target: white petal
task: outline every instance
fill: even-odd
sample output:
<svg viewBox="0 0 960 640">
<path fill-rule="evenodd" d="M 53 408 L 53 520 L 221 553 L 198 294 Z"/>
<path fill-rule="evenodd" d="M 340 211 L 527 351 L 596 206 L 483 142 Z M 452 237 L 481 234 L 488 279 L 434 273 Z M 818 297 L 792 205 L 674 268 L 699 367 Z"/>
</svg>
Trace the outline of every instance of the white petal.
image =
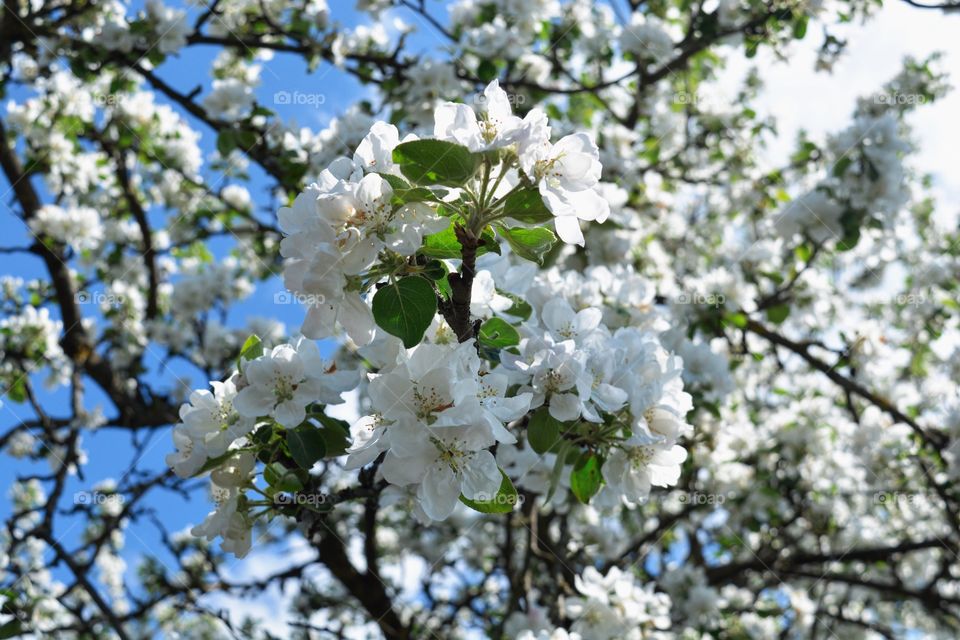
<svg viewBox="0 0 960 640">
<path fill-rule="evenodd" d="M 549 411 L 550 415 L 561 422 L 575 420 L 580 416 L 580 398 L 575 394 L 556 394 L 551 397 L 550 402 Z"/>
<path fill-rule="evenodd" d="M 584 247 L 584 239 L 577 217 L 570 215 L 559 216 L 554 218 L 557 234 L 566 244 L 576 244 Z"/>
<path fill-rule="evenodd" d="M 458 502 L 461 489 L 456 477 L 452 470 L 447 466 L 435 466 L 428 470 L 421 483 L 418 492 L 424 512 L 433 520 L 444 520 L 452 514 Z"/>
</svg>

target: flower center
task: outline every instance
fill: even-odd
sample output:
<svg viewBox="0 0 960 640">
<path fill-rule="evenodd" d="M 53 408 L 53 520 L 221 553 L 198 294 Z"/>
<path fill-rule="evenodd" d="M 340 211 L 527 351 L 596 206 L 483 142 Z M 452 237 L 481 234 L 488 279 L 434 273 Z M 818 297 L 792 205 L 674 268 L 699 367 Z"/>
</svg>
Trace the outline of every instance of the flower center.
<svg viewBox="0 0 960 640">
<path fill-rule="evenodd" d="M 424 420 L 432 418 L 432 414 L 441 412 L 453 406 L 452 402 L 450 402 L 445 398 L 434 388 L 424 388 L 414 387 L 414 398 L 417 404 L 417 417 Z"/>
<path fill-rule="evenodd" d="M 653 458 L 655 451 L 650 447 L 642 446 L 644 447 L 633 447 L 628 450 L 627 455 L 632 467 L 637 470 L 645 468 Z"/>
<path fill-rule="evenodd" d="M 274 392 L 277 404 L 279 404 L 293 399 L 299 383 L 295 383 L 289 376 L 281 375 L 276 378 L 274 388 Z"/>
<path fill-rule="evenodd" d="M 467 460 L 469 460 L 471 454 L 466 453 L 457 440 L 447 442 L 435 436 L 431 436 L 430 441 L 438 449 L 438 462 L 451 468 L 455 473 L 459 474 L 463 468 Z"/>
</svg>

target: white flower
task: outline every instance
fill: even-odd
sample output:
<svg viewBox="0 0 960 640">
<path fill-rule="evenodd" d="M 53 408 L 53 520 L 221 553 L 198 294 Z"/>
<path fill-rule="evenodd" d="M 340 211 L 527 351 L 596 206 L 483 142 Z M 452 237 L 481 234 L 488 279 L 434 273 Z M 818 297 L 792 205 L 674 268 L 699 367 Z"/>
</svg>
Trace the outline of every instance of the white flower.
<svg viewBox="0 0 960 640">
<path fill-rule="evenodd" d="M 841 219 L 846 210 L 845 206 L 831 197 L 821 189 L 816 189 L 798 197 L 786 204 L 775 220 L 776 229 L 784 238 L 792 239 L 794 235 L 804 233 L 817 242 L 824 242 L 834 239 L 840 239 L 843 235 Z"/>
<path fill-rule="evenodd" d="M 389 427 L 390 448 L 381 467 L 384 477 L 388 482 L 401 486 L 418 483 L 417 497 L 425 513 L 433 520 L 444 520 L 452 513 L 461 494 L 470 499 L 490 500 L 497 494 L 502 478 L 493 455 L 486 449 L 494 443 L 483 429 L 468 427 L 451 427 L 435 428 L 419 422 L 404 420 Z"/>
<path fill-rule="evenodd" d="M 603 315 L 600 309 L 589 307 L 576 312 L 564 298 L 553 298 L 544 305 L 540 315 L 544 323 L 556 341 L 561 341 L 582 338 L 594 330 L 600 325 Z"/>
<path fill-rule="evenodd" d="M 547 630 L 541 630 L 536 633 L 531 630 L 525 630 L 516 636 L 517 640 L 583 640 L 584 636 L 582 636 L 578 633 L 571 633 L 562 628 L 558 628 L 551 631 Z"/>
<path fill-rule="evenodd" d="M 254 104 L 255 100 L 251 87 L 237 78 L 230 78 L 213 80 L 212 91 L 203 99 L 202 104 L 205 112 L 212 118 L 230 121 L 239 120 L 249 115 Z"/>
<path fill-rule="evenodd" d="M 224 551 L 232 553 L 240 559 L 250 551 L 252 539 L 251 533 L 252 523 L 247 512 L 246 502 L 238 483 L 225 488 L 211 481 L 211 490 L 216 507 L 214 511 L 208 514 L 202 523 L 191 528 L 191 534 L 211 541 L 218 536 L 223 538 L 222 547 Z M 244 484 L 251 479 L 255 460 L 247 451 L 232 460 L 234 480 L 244 478 Z"/>
<path fill-rule="evenodd" d="M 239 211 L 250 211 L 252 202 L 249 191 L 244 187 L 240 185 L 227 185 L 222 190 L 220 195 L 223 201 L 228 205 Z"/>
<path fill-rule="evenodd" d="M 634 435 L 619 448 L 613 450 L 602 467 L 602 473 L 609 489 L 617 492 L 629 503 L 641 502 L 647 498 L 652 486 L 665 487 L 675 485 L 679 479 L 681 471 L 681 465 L 687 456 L 686 450 L 677 445 L 663 445 L 655 439 Z"/>
<path fill-rule="evenodd" d="M 174 53 L 186 45 L 188 36 L 192 33 L 192 29 L 187 20 L 187 12 L 166 6 L 161 0 L 148 0 L 146 6 L 147 14 L 154 23 L 153 28 L 158 39 L 156 43 L 158 50 L 165 54 Z M 154 44 L 152 38 L 150 44 Z"/>
<path fill-rule="evenodd" d="M 189 434 L 185 425 L 179 424 L 174 427 L 172 435 L 176 451 L 167 455 L 165 459 L 167 465 L 173 469 L 176 475 L 182 478 L 190 477 L 199 471 L 208 459 L 205 450 L 197 445 L 198 441 Z"/>
<path fill-rule="evenodd" d="M 423 236 L 440 231 L 449 224 L 449 219 L 438 215 L 431 207 L 422 203 L 410 203 L 395 207 L 392 201 L 393 190 L 389 183 L 376 173 L 367 174 L 356 183 L 347 181 L 355 165 L 344 159 L 347 164 L 336 162 L 321 175 L 321 184 L 311 185 L 295 199 L 292 207 L 282 208 L 278 214 L 281 229 L 288 234 L 281 243 L 281 254 L 288 259 L 284 272 L 284 282 L 288 289 L 302 295 L 308 306 L 308 313 L 301 330 L 305 336 L 315 339 L 334 336 L 341 326 L 358 345 L 368 344 L 373 337 L 375 325 L 371 310 L 356 290 L 348 290 L 348 277 L 361 275 L 375 263 L 381 251 L 388 249 L 405 256 L 413 255 L 421 246 Z M 368 141 L 369 145 L 358 150 L 358 162 L 384 162 L 386 150 L 379 142 Z"/>
<path fill-rule="evenodd" d="M 306 318 L 300 330 L 307 337 L 314 339 L 326 338 L 337 335 L 340 326 L 357 345 L 367 345 L 373 338 L 376 328 L 375 322 L 369 306 L 356 292 L 345 292 L 339 300 L 318 302 L 309 308 Z"/>
<path fill-rule="evenodd" d="M 530 392 L 520 393 L 511 397 L 506 396 L 510 378 L 501 373 L 478 373 L 475 377 L 475 385 L 461 382 L 455 392 L 455 404 L 466 404 L 468 398 L 477 397 L 482 411 L 481 416 L 498 442 L 509 444 L 517 442 L 515 436 L 505 429 L 504 425 L 519 419 L 529 411 L 533 396 Z"/>
<path fill-rule="evenodd" d="M 448 345 L 420 344 L 412 353 L 406 361 L 391 370 L 376 377 L 370 382 L 369 393 L 373 406 L 387 422 L 404 420 L 423 421 L 435 426 L 458 426 L 470 424 L 479 418 L 478 403 L 474 394 L 472 406 L 457 406 L 454 400 L 454 388 L 458 381 L 455 366 L 458 348 L 463 349 L 463 344 L 452 348 Z M 461 396 L 467 396 L 477 388 L 471 379 L 460 383 L 470 385 L 470 389 L 461 389 Z M 473 348 L 468 343 L 465 348 Z"/>
<path fill-rule="evenodd" d="M 545 141 L 549 135 L 549 130 L 544 127 L 546 119 L 542 111 L 534 109 L 523 119 L 513 115 L 509 97 L 500 87 L 498 80 L 494 80 L 484 89 L 483 97 L 477 100 L 480 110 L 479 120 L 473 108 L 464 104 L 448 102 L 437 107 L 434 114 L 434 136 L 438 139 L 456 142 L 476 152 L 505 147 L 516 143 L 523 147 L 531 143 L 529 139 L 534 136 L 536 142 Z"/>
<path fill-rule="evenodd" d="M 453 141 L 463 145 L 473 151 L 481 151 L 505 146 L 513 142 L 512 136 L 519 130 L 522 120 L 513 114 L 507 95 L 499 86 L 499 82 L 495 79 L 485 89 L 484 98 L 479 104 L 485 108 L 481 113 L 481 119 L 477 120 L 477 115 L 469 105 L 449 102 L 439 105 L 434 112 L 434 136 L 439 139 Z"/>
<path fill-rule="evenodd" d="M 630 23 L 622 32 L 620 38 L 620 45 L 625 52 L 630 52 L 637 58 L 649 63 L 659 64 L 670 60 L 674 49 L 674 44 L 670 36 L 664 29 L 661 22 L 655 17 L 647 16 L 640 12 L 636 12 L 631 17 Z"/>
<path fill-rule="evenodd" d="M 386 429 L 380 414 L 364 416 L 354 422 L 350 427 L 352 444 L 348 451 L 348 457 L 344 464 L 345 469 L 356 469 L 364 466 L 374 461 L 387 447 L 387 443 L 384 437 Z"/>
<path fill-rule="evenodd" d="M 395 174 L 399 174 L 397 167 L 392 159 L 393 150 L 399 143 L 399 134 L 397 129 L 394 125 L 379 121 L 372 125 L 370 132 L 366 135 L 358 146 L 353 157 L 354 164 L 366 172 L 375 172 Z"/>
<path fill-rule="evenodd" d="M 567 615 L 575 620 L 572 631 L 583 634 L 585 638 L 600 640 L 637 639 L 651 637 L 651 632 L 669 628 L 671 623 L 670 615 L 671 601 L 669 595 L 655 592 L 653 582 L 641 587 L 631 574 L 614 567 L 604 576 L 592 567 L 587 567 L 575 580 L 575 586 L 582 596 L 568 599 L 565 607 Z"/>
<path fill-rule="evenodd" d="M 471 293 L 471 316 L 475 318 L 489 318 L 503 313 L 513 305 L 513 301 L 509 298 L 498 293 L 496 289 L 496 283 L 491 273 L 486 270 L 480 270 L 476 272 Z"/>
<path fill-rule="evenodd" d="M 232 378 L 224 382 L 214 381 L 210 383 L 214 390 L 212 394 L 206 390 L 195 390 L 190 397 L 190 402 L 182 405 L 179 412 L 182 422 L 174 428 L 173 437 L 178 452 L 168 455 L 166 461 L 179 477 L 188 477 L 196 473 L 209 458 L 214 458 L 225 453 L 233 442 L 252 431 L 256 424 L 255 420 L 242 417 L 233 409 L 233 402 L 237 394 L 235 380 Z"/>
<path fill-rule="evenodd" d="M 423 236 L 441 231 L 449 225 L 449 219 L 437 215 L 431 207 L 422 203 L 408 203 L 395 208 L 392 203 L 393 189 L 386 180 L 377 174 L 368 174 L 362 178 L 355 188 L 352 215 L 348 220 L 348 236 L 341 235 L 347 273 L 358 273 L 370 265 L 384 246 L 404 256 L 413 255 L 420 247 Z M 354 227 L 357 235 L 352 233 Z"/>
<path fill-rule="evenodd" d="M 557 343 L 536 341 L 532 339 L 523 339 L 521 343 L 521 356 L 516 356 L 507 352 L 501 354 L 505 365 L 530 376 L 530 384 L 533 394 L 531 406 L 536 407 L 548 402 L 550 415 L 560 421 L 576 420 L 581 414 L 581 406 L 591 395 L 592 380 L 585 366 L 583 352 L 578 352 L 575 344 L 571 339 Z"/>
<path fill-rule="evenodd" d="M 21 459 L 33 453 L 36 449 L 37 441 L 28 431 L 15 431 L 9 438 L 6 444 L 5 451 L 13 458 Z"/>
<path fill-rule="evenodd" d="M 308 304 L 308 314 L 300 331 L 308 338 L 316 339 L 336 335 L 338 322 L 357 344 L 365 344 L 373 338 L 374 321 L 369 307 L 356 292 L 347 292 L 344 258 L 333 224 L 340 225 L 352 215 L 348 200 L 344 196 L 320 197 L 320 188 L 314 185 L 298 195 L 291 207 L 281 208 L 277 215 L 282 230 L 288 234 L 281 242 L 281 254 L 288 259 L 284 272 L 284 283 L 287 289 L 302 295 Z"/>
<path fill-rule="evenodd" d="M 246 384 L 238 393 L 234 403 L 238 412 L 247 418 L 272 417 L 282 426 L 292 428 L 302 423 L 306 416 L 305 406 L 315 402 L 330 404 L 342 402 L 341 393 L 353 387 L 357 375 L 351 371 L 341 372 L 324 365 L 315 342 L 301 337 L 294 346 L 283 344 L 273 348 L 271 352 L 248 362 L 243 373 Z"/>
<path fill-rule="evenodd" d="M 596 144 L 586 134 L 578 133 L 563 138 L 553 145 L 546 141 L 529 147 L 520 157 L 521 166 L 528 177 L 538 183 L 540 193 L 548 209 L 553 213 L 558 236 L 567 243 L 583 245 L 584 241 L 578 220 L 604 222 L 609 214 L 609 205 L 597 190 L 602 169 Z"/>
<path fill-rule="evenodd" d="M 104 232 L 100 216 L 94 209 L 87 207 L 70 207 L 64 208 L 54 205 L 44 205 L 37 210 L 36 214 L 30 222 L 30 226 L 35 234 L 48 236 L 55 240 L 69 245 L 79 250 L 92 249 L 98 247 L 103 239 Z"/>
</svg>

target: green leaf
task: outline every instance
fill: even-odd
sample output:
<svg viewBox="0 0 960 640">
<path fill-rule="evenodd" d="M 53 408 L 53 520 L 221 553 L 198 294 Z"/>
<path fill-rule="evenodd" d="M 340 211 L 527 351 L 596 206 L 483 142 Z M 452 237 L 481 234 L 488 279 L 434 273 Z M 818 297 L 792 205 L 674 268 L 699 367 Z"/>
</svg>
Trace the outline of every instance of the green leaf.
<svg viewBox="0 0 960 640">
<path fill-rule="evenodd" d="M 497 293 L 508 298 L 513 302 L 512 306 L 504 312 L 508 314 L 525 320 L 529 319 L 532 313 L 532 307 L 524 300 L 517 295 L 502 291 L 501 292 L 498 288 Z"/>
<path fill-rule="evenodd" d="M 453 223 L 446 230 L 424 237 L 423 244 L 418 253 L 425 256 L 440 259 L 460 259 L 462 255 L 462 248 L 455 232 Z M 481 242 L 477 250 L 477 257 L 491 252 L 500 254 L 500 248 L 494 235 L 488 229 L 481 234 Z"/>
<path fill-rule="evenodd" d="M 27 390 L 25 380 L 23 377 L 18 377 L 13 382 L 6 390 L 0 389 L 6 397 L 16 403 L 24 403 L 27 399 Z"/>
<path fill-rule="evenodd" d="M 515 254 L 522 258 L 541 264 L 546 253 L 550 251 L 557 239 L 553 232 L 545 228 L 510 228 L 500 225 L 498 230 L 508 243 Z"/>
<path fill-rule="evenodd" d="M 373 315 L 377 324 L 387 332 L 401 339 L 405 347 L 411 348 L 419 343 L 437 312 L 437 301 L 433 288 L 427 280 L 418 276 L 411 276 L 399 280 L 395 283 L 380 288 L 374 296 L 372 304 Z"/>
<path fill-rule="evenodd" d="M 484 83 L 488 83 L 497 77 L 498 71 L 496 66 L 491 60 L 482 60 L 476 69 L 477 77 Z"/>
<path fill-rule="evenodd" d="M 424 185 L 437 184 L 452 186 L 461 186 L 473 177 L 479 163 L 479 156 L 462 145 L 434 139 L 426 139 L 401 143 L 393 150 L 393 161 L 399 165 L 403 175 L 416 184 Z"/>
<path fill-rule="evenodd" d="M 469 499 L 461 495 L 460 500 L 462 503 L 475 510 L 482 513 L 510 513 L 519 502 L 519 496 L 512 482 L 503 470 L 499 469 L 503 479 L 496 495 L 489 500 L 482 501 Z"/>
<path fill-rule="evenodd" d="M 286 442 L 292 458 L 303 470 L 310 470 L 316 462 L 325 457 L 327 452 L 326 444 L 320 430 L 308 422 L 286 432 Z"/>
<path fill-rule="evenodd" d="M 553 215 L 545 205 L 538 189 L 534 188 L 526 188 L 512 193 L 505 199 L 503 212 L 506 216 L 525 223 L 538 224 L 546 222 L 552 219 Z"/>
<path fill-rule="evenodd" d="M 547 407 L 542 407 L 535 412 L 530 419 L 527 426 L 527 440 L 533 450 L 541 455 L 560 445 L 562 423 L 551 416 Z"/>
<path fill-rule="evenodd" d="M 805 14 L 801 14 L 795 18 L 792 27 L 793 35 L 795 39 L 803 39 L 807 31 L 809 16 Z"/>
<path fill-rule="evenodd" d="M 237 361 L 238 369 L 242 369 L 241 365 L 243 361 L 252 360 L 257 358 L 263 355 L 263 345 L 261 339 L 255 334 L 249 336 L 242 345 Z"/>
<path fill-rule="evenodd" d="M 225 129 L 218 134 L 216 142 L 216 148 L 221 157 L 226 158 L 232 150 L 236 148 L 238 143 L 236 134 L 233 130 Z"/>
<path fill-rule="evenodd" d="M 601 484 L 601 461 L 595 453 L 588 451 L 582 453 L 575 463 L 570 477 L 571 489 L 580 502 L 586 504 L 599 491 Z"/>
<path fill-rule="evenodd" d="M 519 344 L 520 340 L 520 335 L 514 327 L 505 321 L 499 318 L 492 318 L 487 320 L 481 325 L 479 333 L 479 340 L 481 344 L 494 348 L 504 348 Z"/>
<path fill-rule="evenodd" d="M 315 417 L 321 422 L 322 426 L 319 432 L 324 442 L 326 450 L 325 457 L 336 457 L 344 454 L 349 446 L 349 441 L 350 427 L 347 422 L 321 414 Z"/>
<path fill-rule="evenodd" d="M 249 151 L 253 147 L 257 144 L 258 138 L 257 134 L 253 131 L 246 129 L 244 129 L 237 132 L 236 137 L 237 143 L 241 150 L 245 152 Z"/>
<path fill-rule="evenodd" d="M 392 174 L 384 173 L 378 173 L 378 175 L 386 181 L 394 191 L 401 190 L 407 190 L 411 188 L 410 184 L 401 178 Z"/>
<path fill-rule="evenodd" d="M 424 237 L 422 246 L 418 252 L 423 255 L 434 258 L 443 259 L 457 259 L 461 258 L 461 246 L 456 236 L 452 223 L 447 229 Z"/>
<path fill-rule="evenodd" d="M 742 329 L 747 327 L 748 323 L 748 319 L 746 315 L 741 312 L 731 313 L 725 314 L 725 319 L 732 324 L 737 327 Z"/>
<path fill-rule="evenodd" d="M 832 173 L 834 177 L 841 177 L 846 171 L 853 163 L 853 159 L 848 156 L 844 156 L 835 163 L 833 168 Z"/>
<path fill-rule="evenodd" d="M 14 619 L 9 621 L 1 626 L 0 627 L 0 640 L 10 638 L 14 638 L 23 635 L 24 631 L 22 624 L 19 620 Z"/>
<path fill-rule="evenodd" d="M 786 320 L 790 313 L 790 306 L 787 304 L 778 304 L 767 309 L 766 312 L 767 319 L 776 324 L 779 324 Z"/>
<path fill-rule="evenodd" d="M 286 469 L 280 462 L 274 462 L 264 466 L 263 476 L 268 485 L 278 491 L 291 492 L 295 492 L 302 489 L 303 485 L 300 479 L 294 471 Z"/>
<path fill-rule="evenodd" d="M 393 188 L 393 198 L 394 204 L 402 204 L 412 202 L 434 201 L 438 199 L 431 190 L 421 187 L 414 187 L 400 177 L 391 174 L 381 173 L 377 173 Z"/>
<path fill-rule="evenodd" d="M 439 260 L 429 260 L 423 267 L 422 275 L 423 275 L 433 281 L 438 281 L 444 278 L 448 274 L 448 270 L 445 264 Z"/>
</svg>

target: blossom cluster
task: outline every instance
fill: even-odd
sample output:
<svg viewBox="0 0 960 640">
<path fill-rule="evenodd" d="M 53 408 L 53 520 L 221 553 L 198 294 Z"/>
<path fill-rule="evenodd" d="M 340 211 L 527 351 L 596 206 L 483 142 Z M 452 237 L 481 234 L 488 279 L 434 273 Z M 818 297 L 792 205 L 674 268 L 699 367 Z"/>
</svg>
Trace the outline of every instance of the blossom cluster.
<svg viewBox="0 0 960 640">
<path fill-rule="evenodd" d="M 277 216 L 285 236 L 279 248 L 285 258 L 284 283 L 308 308 L 301 339 L 252 358 L 263 345 L 254 337 L 233 376 L 191 396 L 173 436 L 178 450 L 168 460 L 181 477 L 210 471 L 218 508 L 194 533 L 225 538 L 225 549 L 243 553 L 249 548 L 249 530 L 255 518 L 245 491 L 275 493 L 309 485 L 311 464 L 338 453 L 337 448 L 314 450 L 315 428 L 329 421 L 323 410 L 362 382 L 359 372 L 321 361 L 314 340 L 346 333 L 365 368 L 365 414 L 351 426 L 345 469 L 375 466 L 377 477 L 413 497 L 416 515 L 424 522 L 447 520 L 461 502 L 479 511 L 507 512 L 520 500 L 513 480 L 526 487 L 525 475 L 549 460 L 560 473 L 541 490 L 552 495 L 562 481 L 579 501 L 642 503 L 653 487 L 676 484 L 686 452 L 677 442 L 691 431 L 683 418 L 693 405 L 683 389 L 681 361 L 660 344 L 661 323 L 649 322 L 636 309 L 645 286 L 629 275 L 591 303 L 553 276 L 538 276 L 538 266 L 555 239 L 547 224 L 568 244 L 584 244 L 580 220 L 603 222 L 610 210 L 601 190 L 598 148 L 586 134 L 574 133 L 553 143 L 546 113 L 533 108 L 522 118 L 513 114 L 508 95 L 493 81 L 473 106 L 448 102 L 435 109 L 434 137 L 403 136 L 393 124 L 375 123 L 350 157 L 338 157 Z M 509 473 L 512 457 L 536 456 L 524 473 Z M 468 317 L 455 305 L 468 276 Z M 265 490 L 255 486 L 256 460 L 264 461 Z"/>
<path fill-rule="evenodd" d="M 241 557 L 250 550 L 252 519 L 246 491 L 253 488 L 255 457 L 254 443 L 249 434 L 271 422 L 291 429 L 307 419 L 307 408 L 317 403 L 332 404 L 343 402 L 342 393 L 356 386 L 358 379 L 356 371 L 338 371 L 334 365 L 322 360 L 316 342 L 301 338 L 293 344 L 282 344 L 263 354 L 243 362 L 243 368 L 224 382 L 210 382 L 214 392 L 196 389 L 180 410 L 181 423 L 174 428 L 173 438 L 177 451 L 167 456 L 167 462 L 179 477 L 188 477 L 210 470 L 211 490 L 217 507 L 201 524 L 192 529 L 193 534 L 211 539 L 221 535 L 224 541 L 223 548 Z"/>
</svg>

